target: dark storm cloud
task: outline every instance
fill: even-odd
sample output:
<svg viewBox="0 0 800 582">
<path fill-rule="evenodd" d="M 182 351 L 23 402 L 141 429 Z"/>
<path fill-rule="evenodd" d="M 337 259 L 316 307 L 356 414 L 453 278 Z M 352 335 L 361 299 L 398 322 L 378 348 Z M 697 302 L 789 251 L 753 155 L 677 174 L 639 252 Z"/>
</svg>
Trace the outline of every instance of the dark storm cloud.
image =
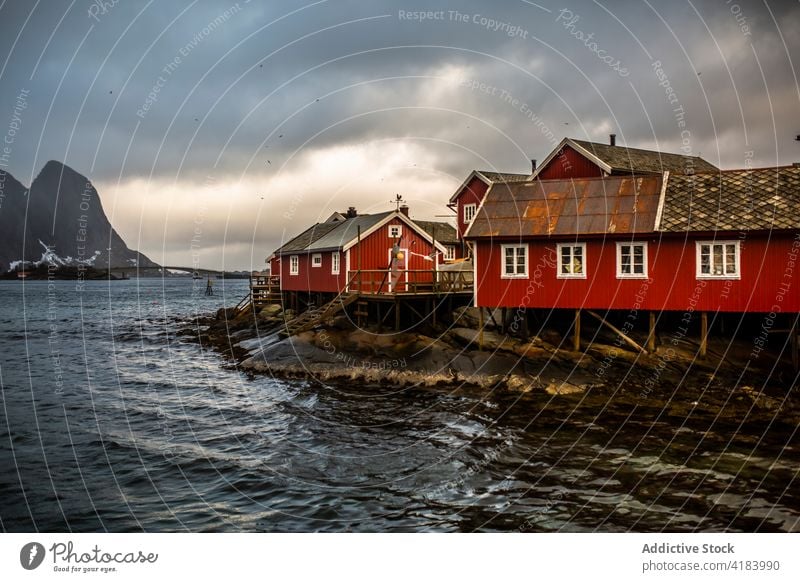
<svg viewBox="0 0 800 582">
<path fill-rule="evenodd" d="M 682 146 L 724 167 L 741 166 L 750 150 L 755 164 L 791 163 L 800 157 L 794 137 L 799 102 L 794 56 L 800 54 L 800 11 L 797 4 L 721 0 L 689 3 L 623 2 L 305 2 L 105 2 L 80 1 L 69 8 L 49 3 L 6 2 L 0 10 L 0 48 L 8 58 L 1 78 L 0 119 L 10 119 L 19 90 L 29 90 L 28 105 L 10 157 L 9 169 L 26 183 L 49 158 L 60 159 L 104 185 L 151 178 L 161 188 L 172 183 L 195 189 L 209 174 L 220 180 L 243 180 L 276 193 L 270 209 L 272 221 L 290 206 L 293 190 L 308 193 L 289 225 L 254 224 L 252 211 L 233 212 L 234 230 L 207 226 L 219 243 L 252 244 L 253 235 L 267 247 L 278 242 L 277 230 L 298 228 L 319 214 L 327 184 L 325 153 L 337 160 L 342 148 L 370 143 L 393 144 L 394 150 L 375 154 L 376 175 L 351 185 L 329 203 L 346 207 L 348 196 L 361 207 L 396 190 L 409 168 L 425 168 L 441 187 L 452 187 L 474 166 L 525 172 L 531 158 L 542 159 L 563 136 L 605 141 L 611 131 L 629 145 L 678 151 Z M 165 249 L 181 249 L 188 228 L 173 228 L 158 244 Z M 184 218 L 173 223 L 191 223 L 192 209 L 171 208 Z M 396 158 L 400 168 L 378 167 Z M 431 12 L 429 19 L 418 20 L 417 11 Z M 397 140 L 405 140 L 409 150 L 397 150 Z M 130 187 L 123 194 L 136 197 L 139 190 Z M 160 203 L 148 197 L 148 212 Z M 114 222 L 133 221 L 123 213 Z"/>
</svg>

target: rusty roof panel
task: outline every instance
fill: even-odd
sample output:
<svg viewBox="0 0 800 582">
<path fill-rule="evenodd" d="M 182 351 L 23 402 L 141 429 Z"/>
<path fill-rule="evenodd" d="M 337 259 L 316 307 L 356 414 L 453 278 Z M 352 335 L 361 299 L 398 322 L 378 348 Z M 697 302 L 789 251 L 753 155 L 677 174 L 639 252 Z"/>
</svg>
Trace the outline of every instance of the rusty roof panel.
<svg viewBox="0 0 800 582">
<path fill-rule="evenodd" d="M 655 221 L 661 189 L 662 176 L 631 177 L 627 176 L 610 176 L 612 177 L 569 180 L 551 180 L 509 184 L 497 184 L 490 188 L 469 232 L 469 237 L 484 237 L 571 236 L 589 234 L 652 232 L 655 228 Z"/>
</svg>

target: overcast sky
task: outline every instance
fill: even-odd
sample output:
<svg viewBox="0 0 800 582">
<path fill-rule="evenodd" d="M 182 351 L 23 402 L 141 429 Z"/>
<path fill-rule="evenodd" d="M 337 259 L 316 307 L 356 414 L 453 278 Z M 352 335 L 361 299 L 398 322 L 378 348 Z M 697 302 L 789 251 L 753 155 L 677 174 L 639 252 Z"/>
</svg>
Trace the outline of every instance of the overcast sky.
<svg viewBox="0 0 800 582">
<path fill-rule="evenodd" d="M 7 169 L 27 185 L 49 159 L 62 161 L 90 178 L 99 189 L 107 215 L 128 244 L 163 264 L 192 264 L 192 236 L 203 267 L 261 268 L 266 255 L 282 241 L 336 210 L 386 211 L 397 192 L 410 203 L 412 217 L 431 218 L 449 213 L 444 204 L 472 168 L 528 173 L 531 158 L 543 159 L 563 136 L 603 142 L 614 132 L 620 144 L 678 152 L 682 147 L 724 168 L 786 164 L 800 160 L 800 90 L 797 67 L 800 60 L 800 3 L 794 1 L 591 2 L 465 1 L 188 1 L 78 0 L 67 2 L 8 0 L 0 4 L 0 133 L 16 122 Z"/>
</svg>

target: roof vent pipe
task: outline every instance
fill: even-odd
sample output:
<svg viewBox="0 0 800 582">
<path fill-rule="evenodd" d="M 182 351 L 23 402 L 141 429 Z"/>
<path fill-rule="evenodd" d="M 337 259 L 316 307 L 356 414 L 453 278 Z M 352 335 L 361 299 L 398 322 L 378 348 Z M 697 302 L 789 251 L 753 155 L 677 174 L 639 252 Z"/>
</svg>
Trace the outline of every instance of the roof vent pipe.
<svg viewBox="0 0 800 582">
<path fill-rule="evenodd" d="M 536 159 L 532 159 L 531 162 L 531 170 L 532 174 L 536 172 L 537 166 L 537 161 Z"/>
<path fill-rule="evenodd" d="M 616 144 L 616 134 L 610 134 L 609 137 L 609 143 L 611 146 L 615 146 Z"/>
</svg>

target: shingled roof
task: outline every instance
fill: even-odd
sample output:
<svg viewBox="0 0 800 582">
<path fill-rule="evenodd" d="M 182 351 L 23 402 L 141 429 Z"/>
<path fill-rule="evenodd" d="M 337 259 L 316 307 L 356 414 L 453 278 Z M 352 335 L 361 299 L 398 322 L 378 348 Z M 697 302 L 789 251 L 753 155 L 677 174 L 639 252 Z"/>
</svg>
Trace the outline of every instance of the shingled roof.
<svg viewBox="0 0 800 582">
<path fill-rule="evenodd" d="M 530 174 L 504 173 L 480 170 L 479 170 L 477 172 L 481 174 L 492 182 L 505 182 L 510 183 L 526 181 L 530 179 Z"/>
<path fill-rule="evenodd" d="M 465 236 L 469 238 L 480 237 L 505 237 L 516 238 L 532 236 L 641 233 L 654 231 L 661 190 L 662 175 L 649 175 L 640 177 L 618 176 L 569 180 L 553 180 L 493 185 L 489 190 L 483 203 Z"/>
<path fill-rule="evenodd" d="M 720 171 L 717 167 L 700 157 L 627 147 L 623 146 L 611 145 L 567 138 L 562 143 L 555 151 L 559 151 L 565 145 L 571 145 L 575 150 L 584 155 L 587 153 L 606 165 L 606 170 L 613 174 L 652 173 L 661 173 L 665 171 L 684 174 L 715 172 Z"/>
<path fill-rule="evenodd" d="M 316 241 L 322 238 L 342 223 L 340 222 L 324 222 L 315 224 L 307 229 L 287 242 L 274 252 L 277 255 L 303 250 Z"/>
<path fill-rule="evenodd" d="M 413 222 L 423 229 L 427 233 L 435 238 L 436 241 L 445 244 L 454 244 L 458 243 L 458 234 L 455 228 L 451 225 L 444 222 L 413 220 Z"/>
<path fill-rule="evenodd" d="M 673 232 L 796 229 L 800 227 L 800 167 L 786 167 L 744 170 L 734 170 L 695 176 L 672 175 L 668 178 L 659 230 Z"/>
</svg>

